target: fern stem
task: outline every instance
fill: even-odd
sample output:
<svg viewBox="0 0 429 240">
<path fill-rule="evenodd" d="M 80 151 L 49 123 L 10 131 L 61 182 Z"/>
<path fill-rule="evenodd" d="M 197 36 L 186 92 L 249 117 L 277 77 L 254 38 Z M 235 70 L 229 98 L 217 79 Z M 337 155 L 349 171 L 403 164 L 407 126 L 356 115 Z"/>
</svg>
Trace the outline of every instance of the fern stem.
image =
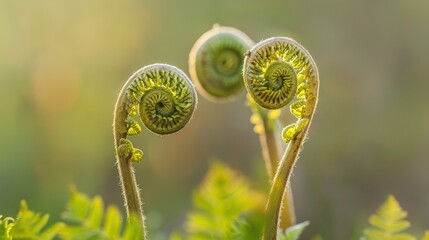
<svg viewBox="0 0 429 240">
<path fill-rule="evenodd" d="M 142 207 L 142 203 L 139 188 L 135 176 L 133 167 L 131 161 L 118 152 L 120 144 L 120 139 L 125 139 L 127 135 L 126 121 L 127 113 L 125 106 L 126 102 L 125 93 L 127 87 L 127 83 L 121 91 L 118 98 L 115 109 L 114 116 L 114 135 L 115 147 L 118 171 L 120 179 L 120 183 L 122 190 L 122 194 L 124 198 L 124 202 L 128 218 L 133 214 L 137 215 L 142 225 L 142 232 L 143 234 L 142 239 L 146 239 L 146 235 L 145 218 L 144 213 Z"/>
<path fill-rule="evenodd" d="M 282 202 L 284 204 L 286 203 L 282 200 L 285 193 L 285 188 L 289 182 L 290 177 L 293 167 L 294 166 L 308 128 L 307 125 L 306 130 L 301 133 L 293 140 L 289 144 L 279 164 L 278 170 L 275 175 L 273 181 L 270 192 L 268 202 L 266 208 L 266 213 L 265 226 L 263 240 L 276 240 L 278 225 L 279 214 L 282 206 Z M 288 208 L 290 206 L 283 206 L 284 208 Z"/>
<path fill-rule="evenodd" d="M 279 153 L 277 140 L 276 139 L 274 130 L 266 126 L 266 121 L 264 121 L 264 127 L 265 129 L 264 134 L 260 134 L 260 140 L 262 148 L 264 158 L 266 163 L 269 162 L 270 166 L 269 167 L 267 163 L 267 169 L 269 173 L 270 181 L 271 182 L 277 170 L 280 158 Z M 280 229 L 284 230 L 293 225 L 296 224 L 296 218 L 294 204 L 293 199 L 293 195 L 290 183 L 289 181 L 286 186 L 286 190 L 283 197 L 283 202 L 280 215 Z"/>
<path fill-rule="evenodd" d="M 268 126 L 268 119 L 266 117 L 262 117 L 264 126 L 264 130 L 263 133 L 259 134 L 260 138 L 260 142 L 262 149 L 264 159 L 266 164 L 267 170 L 271 183 L 276 172 L 280 159 L 278 147 L 278 144 L 275 133 L 275 128 Z M 296 224 L 296 218 L 292 191 L 291 186 L 289 181 L 286 186 L 286 190 L 283 197 L 283 201 L 281 209 L 280 218 L 280 229 L 284 230 L 293 225 Z"/>
<path fill-rule="evenodd" d="M 260 144 L 262 149 L 263 157 L 265 161 L 266 166 L 270 181 L 272 180 L 278 165 L 279 159 L 279 153 L 275 136 L 274 131 L 270 130 L 266 125 L 265 117 L 264 119 L 263 117 L 264 125 L 264 133 L 259 134 Z"/>
<path fill-rule="evenodd" d="M 276 124 L 278 116 L 276 114 L 280 114 L 280 112 L 274 114 L 268 110 L 265 109 L 256 104 L 250 96 L 248 96 L 248 103 L 254 114 L 251 120 L 255 125 L 255 131 L 259 136 L 260 144 L 262 149 L 262 153 L 271 186 L 272 181 L 277 169 L 280 158 L 279 154 L 278 143 L 275 133 L 277 129 Z M 281 208 L 280 219 L 280 226 L 283 231 L 290 226 L 294 225 L 296 222 L 295 212 L 293 200 L 293 193 L 292 195 L 290 184 L 287 184 L 287 189 L 283 198 L 283 207 Z"/>
<path fill-rule="evenodd" d="M 280 227 L 282 230 L 286 230 L 287 228 L 296 224 L 296 217 L 294 203 L 293 198 L 293 194 L 290 182 L 288 182 L 286 186 L 286 189 L 283 196 L 282 203 L 281 212 L 279 220 Z"/>
</svg>

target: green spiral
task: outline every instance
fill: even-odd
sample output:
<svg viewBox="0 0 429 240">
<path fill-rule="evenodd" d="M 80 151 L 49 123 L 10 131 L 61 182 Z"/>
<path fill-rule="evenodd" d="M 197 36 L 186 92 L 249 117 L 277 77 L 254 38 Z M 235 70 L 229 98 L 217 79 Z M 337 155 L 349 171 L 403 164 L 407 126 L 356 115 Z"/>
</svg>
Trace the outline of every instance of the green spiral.
<svg viewBox="0 0 429 240">
<path fill-rule="evenodd" d="M 248 91 L 256 102 L 262 107 L 270 109 L 278 109 L 290 103 L 296 96 L 305 98 L 305 87 L 307 83 L 313 80 L 314 76 L 317 72 L 314 62 L 309 54 L 302 46 L 292 39 L 284 37 L 275 37 L 262 41 L 257 44 L 246 54 L 243 71 L 245 85 Z"/>
<path fill-rule="evenodd" d="M 146 233 L 145 218 L 140 195 L 140 191 L 136 179 L 132 163 L 141 161 L 143 157 L 143 151 L 134 147 L 133 143 L 128 139 L 128 135 L 136 135 L 140 133 L 142 129 L 137 118 L 139 116 L 141 121 L 147 129 L 157 134 L 168 134 L 176 132 L 183 128 L 191 118 L 195 109 L 197 102 L 197 95 L 192 83 L 184 72 L 173 66 L 165 64 L 153 64 L 142 68 L 137 71 L 127 80 L 119 94 L 115 107 L 114 115 L 113 128 L 117 164 L 125 206 L 129 218 L 133 213 L 138 216 L 143 230 L 140 239 L 146 239 Z"/>
<path fill-rule="evenodd" d="M 288 190 L 288 183 L 293 169 L 306 136 L 314 114 L 318 99 L 319 80 L 318 71 L 315 63 L 311 56 L 305 48 L 293 39 L 282 37 L 275 37 L 262 41 L 257 44 L 247 53 L 244 61 L 243 76 L 246 88 L 256 103 L 265 108 L 270 109 L 279 109 L 290 103 L 290 113 L 297 118 L 296 122 L 285 127 L 282 132 L 282 138 L 288 145 L 282 158 L 278 163 L 278 166 L 273 179 L 266 207 L 266 213 L 263 240 L 273 240 L 277 239 L 277 235 L 279 223 L 279 217 L 283 210 L 293 209 L 293 205 L 287 202 L 283 202 L 285 194 Z M 285 215 L 286 220 L 290 220 L 289 216 Z"/>
<path fill-rule="evenodd" d="M 243 87 L 242 77 L 243 55 L 253 45 L 253 41 L 244 33 L 232 27 L 224 27 L 214 26 L 214 28 L 203 34 L 197 41 L 190 52 L 189 59 L 189 70 L 191 78 L 203 96 L 211 100 L 221 101 L 230 99 L 240 92 Z"/>
<path fill-rule="evenodd" d="M 131 77 L 132 81 L 129 85 L 126 94 L 127 101 L 126 106 L 128 114 L 128 134 L 132 135 L 140 133 L 139 127 L 132 118 L 138 114 L 142 122 L 146 128 L 155 133 L 163 135 L 176 132 L 183 128 L 191 118 L 196 107 L 197 99 L 195 90 L 189 78 L 180 70 L 173 66 L 165 64 L 154 64 L 144 67 L 139 70 Z"/>
</svg>

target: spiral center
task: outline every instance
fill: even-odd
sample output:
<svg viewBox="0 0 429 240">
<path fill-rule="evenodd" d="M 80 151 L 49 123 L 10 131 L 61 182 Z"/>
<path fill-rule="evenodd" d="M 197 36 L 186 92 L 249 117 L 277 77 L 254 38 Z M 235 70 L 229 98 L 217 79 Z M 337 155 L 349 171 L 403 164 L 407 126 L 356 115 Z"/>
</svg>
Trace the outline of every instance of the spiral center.
<svg viewBox="0 0 429 240">
<path fill-rule="evenodd" d="M 268 87 L 273 90 L 278 90 L 282 88 L 285 84 L 287 88 L 288 87 L 292 86 L 296 80 L 295 79 L 295 74 L 293 69 L 289 64 L 285 62 L 280 61 L 274 63 L 270 65 L 266 71 L 265 76 L 268 82 Z"/>
<path fill-rule="evenodd" d="M 173 97 L 170 92 L 163 90 L 165 89 L 156 89 L 149 91 L 145 94 L 142 97 L 143 101 L 142 107 L 144 106 L 146 110 L 153 111 L 158 115 L 164 116 L 165 117 L 170 116 L 174 113 L 175 109 L 173 98 Z"/>
<path fill-rule="evenodd" d="M 221 74 L 226 75 L 231 75 L 237 72 L 238 68 L 240 68 L 239 63 L 240 65 L 240 59 L 237 53 L 234 51 L 230 49 L 224 49 L 226 50 L 220 52 L 216 58 L 215 61 L 215 67 L 217 71 Z"/>
<path fill-rule="evenodd" d="M 156 104 L 156 112 L 161 115 L 164 116 L 170 116 L 174 111 L 174 107 L 172 102 L 167 99 L 166 99 L 162 101 L 161 101 Z"/>
</svg>

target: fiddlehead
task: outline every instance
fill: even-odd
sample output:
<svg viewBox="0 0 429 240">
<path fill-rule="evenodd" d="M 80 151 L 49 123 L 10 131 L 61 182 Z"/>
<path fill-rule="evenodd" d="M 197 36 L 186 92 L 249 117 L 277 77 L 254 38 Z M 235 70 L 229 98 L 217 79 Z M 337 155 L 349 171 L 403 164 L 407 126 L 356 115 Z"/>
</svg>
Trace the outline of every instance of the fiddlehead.
<svg viewBox="0 0 429 240">
<path fill-rule="evenodd" d="M 243 72 L 245 85 L 248 91 L 253 98 L 260 106 L 270 109 L 277 109 L 285 106 L 295 99 L 299 99 L 290 105 L 290 112 L 298 119 L 297 122 L 288 126 L 283 130 L 282 135 L 285 142 L 289 144 L 285 153 L 279 163 L 271 188 L 268 202 L 266 208 L 266 215 L 264 235 L 264 240 L 275 240 L 278 227 L 278 220 L 283 196 L 293 167 L 311 122 L 317 103 L 319 79 L 316 64 L 308 52 L 297 42 L 289 38 L 279 37 L 275 37 L 263 41 L 255 45 L 246 55 Z"/>
<path fill-rule="evenodd" d="M 131 141 L 127 139 L 128 135 L 135 135 L 141 133 L 141 127 L 137 120 L 138 116 L 146 128 L 157 134 L 168 134 L 176 132 L 185 126 L 192 116 L 197 102 L 197 98 L 195 90 L 191 82 L 185 74 L 177 68 L 166 64 L 154 64 L 142 68 L 132 75 L 125 84 L 120 93 L 115 107 L 114 124 L 114 133 L 117 162 L 127 214 L 134 213 L 139 215 L 144 228 L 144 218 L 139 191 L 131 163 L 140 161 L 143 155 L 142 151 L 134 147 Z"/>
<path fill-rule="evenodd" d="M 191 78 L 196 85 L 198 90 L 205 97 L 209 99 L 219 101 L 231 99 L 240 92 L 243 87 L 242 75 L 243 55 L 254 43 L 246 34 L 234 28 L 228 27 L 222 27 L 215 25 L 212 29 L 203 34 L 197 41 L 190 52 L 189 59 L 189 70 Z"/>
<path fill-rule="evenodd" d="M 198 40 L 191 51 L 189 59 L 189 68 L 192 78 L 201 94 L 210 100 L 223 101 L 231 99 L 240 91 L 243 86 L 241 71 L 242 73 L 243 57 L 244 53 L 254 45 L 253 41 L 246 35 L 237 29 L 229 27 L 220 27 L 215 25 L 213 29 L 203 34 Z M 279 161 L 279 153 L 275 136 L 275 124 L 280 113 L 280 110 L 266 110 L 258 106 L 252 98 L 248 98 L 248 102 L 253 112 L 252 121 L 255 125 L 255 131 L 259 136 L 263 156 L 270 181 L 272 181 L 275 172 Z M 289 208 L 283 208 L 281 216 L 282 220 L 282 225 L 291 225 L 295 223 L 295 213 L 293 207 L 293 200 L 292 191 L 288 190 L 283 200 L 285 206 L 289 206 Z M 276 74 L 274 65 L 271 70 Z"/>
</svg>

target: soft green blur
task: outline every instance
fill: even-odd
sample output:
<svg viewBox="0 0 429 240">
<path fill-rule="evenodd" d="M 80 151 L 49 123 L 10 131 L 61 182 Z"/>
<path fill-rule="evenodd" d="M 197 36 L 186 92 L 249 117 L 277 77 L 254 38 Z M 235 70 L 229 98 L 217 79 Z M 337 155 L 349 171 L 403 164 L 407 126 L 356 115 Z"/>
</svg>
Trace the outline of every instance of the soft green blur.
<svg viewBox="0 0 429 240">
<path fill-rule="evenodd" d="M 292 178 L 298 221 L 310 220 L 311 224 L 306 231 L 308 238 L 320 233 L 325 239 L 350 239 L 362 231 L 371 212 L 377 208 L 389 193 L 394 194 L 409 213 L 413 231 L 418 233 L 429 228 L 429 157 L 429 80 L 428 73 L 429 53 L 429 1 L 382 1 L 304 0 L 278 1 L 236 0 L 198 1 L 78 0 L 72 1 L 56 0 L 7 0 L 0 3 L 0 154 L 0 214 L 14 216 L 20 200 L 25 198 L 34 211 L 49 212 L 54 219 L 58 219 L 68 196 L 68 189 L 71 184 L 90 195 L 101 194 L 107 203 L 122 204 L 115 163 L 112 134 L 113 107 L 122 84 L 134 71 L 147 64 L 163 62 L 175 65 L 188 73 L 188 54 L 196 39 L 215 23 L 239 28 L 256 41 L 273 36 L 288 36 L 296 39 L 308 49 L 318 64 L 321 79 L 319 104 L 310 134 Z M 211 103 L 200 97 L 198 106 L 191 123 L 176 135 L 160 137 L 146 132 L 133 140 L 136 146 L 144 151 L 144 160 L 135 167 L 150 226 L 166 234 L 180 227 L 190 206 L 192 189 L 198 186 L 213 159 L 221 159 L 253 180 L 256 186 L 266 190 L 266 177 L 257 135 L 253 133 L 249 118 L 251 114 L 243 93 L 236 101 L 226 104 Z"/>
</svg>

